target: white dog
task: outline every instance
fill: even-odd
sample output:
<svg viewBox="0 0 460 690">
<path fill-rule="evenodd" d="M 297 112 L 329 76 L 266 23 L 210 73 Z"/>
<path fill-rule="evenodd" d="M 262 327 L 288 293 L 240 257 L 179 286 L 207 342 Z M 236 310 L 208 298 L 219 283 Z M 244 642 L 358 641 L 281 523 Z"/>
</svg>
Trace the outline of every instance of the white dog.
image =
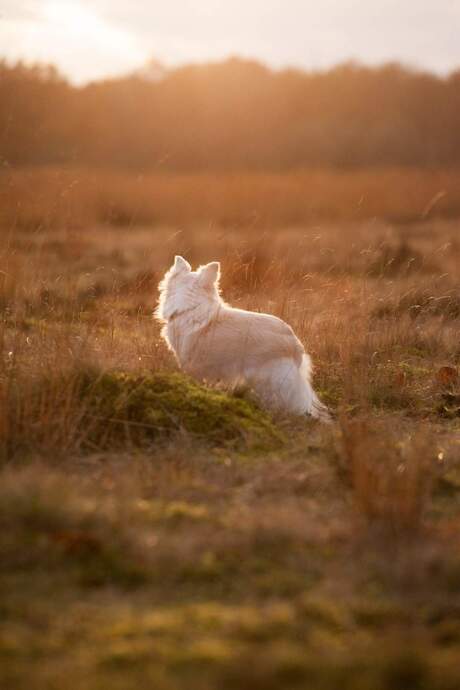
<svg viewBox="0 0 460 690">
<path fill-rule="evenodd" d="M 164 325 L 162 335 L 183 369 L 193 376 L 210 381 L 221 382 L 230 387 L 243 383 L 248 384 L 266 406 L 295 414 L 309 414 L 324 421 L 330 420 L 327 408 L 320 402 L 310 384 L 311 365 L 310 358 L 290 326 L 275 316 L 232 308 L 221 299 L 219 291 L 220 263 L 214 261 L 192 272 L 190 264 L 180 256 L 176 256 L 174 264 L 166 274 L 159 285 L 160 297 L 155 315 Z"/>
</svg>

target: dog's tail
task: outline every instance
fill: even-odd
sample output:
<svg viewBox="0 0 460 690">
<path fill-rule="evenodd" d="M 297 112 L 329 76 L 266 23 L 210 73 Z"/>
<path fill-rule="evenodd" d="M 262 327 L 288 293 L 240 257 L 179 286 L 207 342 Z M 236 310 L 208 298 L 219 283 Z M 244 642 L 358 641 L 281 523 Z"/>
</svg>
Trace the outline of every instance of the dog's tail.
<svg viewBox="0 0 460 690">
<path fill-rule="evenodd" d="M 331 424 L 333 420 L 330 412 L 326 405 L 321 402 L 314 391 L 312 391 L 312 405 L 311 410 L 309 414 L 323 423 Z"/>
<path fill-rule="evenodd" d="M 308 414 L 322 422 L 328 424 L 332 423 L 332 418 L 328 409 L 319 399 L 312 387 L 310 382 L 311 376 L 311 369 L 312 369 L 310 357 L 305 353 L 303 356 L 300 370 L 302 375 L 305 379 L 309 388 L 309 395 L 308 406 L 306 412 Z"/>
</svg>

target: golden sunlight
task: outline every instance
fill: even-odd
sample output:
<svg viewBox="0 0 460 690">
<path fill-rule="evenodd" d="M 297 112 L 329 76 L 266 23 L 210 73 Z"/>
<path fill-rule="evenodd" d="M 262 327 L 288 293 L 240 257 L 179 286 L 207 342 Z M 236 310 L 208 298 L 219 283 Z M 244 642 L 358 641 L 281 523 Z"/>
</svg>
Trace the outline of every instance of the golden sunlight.
<svg viewBox="0 0 460 690">
<path fill-rule="evenodd" d="M 82 83 L 95 79 L 117 75 L 125 71 L 133 70 L 145 62 L 149 54 L 149 48 L 137 37 L 100 13 L 77 0 L 46 0 L 35 18 L 21 21 L 9 19 L 7 40 L 11 43 L 11 56 L 30 60 L 56 64 L 63 73 L 72 76 L 75 83 Z"/>
<path fill-rule="evenodd" d="M 76 35 L 87 36 L 97 34 L 105 43 L 108 39 L 115 38 L 113 34 L 119 32 L 114 32 L 100 17 L 88 8 L 73 0 L 66 2 L 62 2 L 62 0 L 48 0 L 43 7 L 43 14 L 47 22 L 55 26 L 59 27 L 63 30 L 70 33 L 72 37 Z"/>
</svg>

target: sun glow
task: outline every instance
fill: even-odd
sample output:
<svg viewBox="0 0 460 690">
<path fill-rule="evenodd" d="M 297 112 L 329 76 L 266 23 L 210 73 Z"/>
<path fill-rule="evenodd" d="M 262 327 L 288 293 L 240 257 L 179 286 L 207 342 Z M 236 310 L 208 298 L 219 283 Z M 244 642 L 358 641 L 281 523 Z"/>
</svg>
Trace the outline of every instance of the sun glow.
<svg viewBox="0 0 460 690">
<path fill-rule="evenodd" d="M 73 1 L 66 2 L 61 0 L 50 0 L 43 6 L 43 14 L 46 22 L 66 32 L 67 36 L 72 37 L 82 36 L 82 38 L 90 36 L 97 36 L 106 42 L 108 38 L 113 38 L 113 30 L 104 23 L 94 12 L 78 3 Z"/>
<path fill-rule="evenodd" d="M 120 0 L 0 0 L 0 57 L 13 61 L 52 63 L 76 84 L 127 73 L 142 67 L 152 56 L 170 65 L 223 59 L 231 55 L 257 59 L 274 67 L 297 66 L 312 69 L 328 68 L 340 62 L 353 59 L 372 65 L 395 60 L 433 70 L 444 74 L 460 65 L 460 44 L 458 40 L 459 4 L 451 0 L 424 0 L 424 13 L 417 12 L 418 3 L 413 0 L 399 4 L 396 20 L 393 1 L 377 0 L 366 4 L 357 0 L 324 0 L 320 3 L 309 0 L 283 3 L 273 0 L 234 0 L 230 2 L 178 0 L 137 0 L 131 3 Z M 427 44 L 426 28 L 433 27 Z"/>
<path fill-rule="evenodd" d="M 151 52 L 150 43 L 104 16 L 78 0 L 44 0 L 37 8 L 34 14 L 19 17 L 5 16 L 0 24 L 0 41 L 7 45 L 6 56 L 13 60 L 20 59 L 31 62 L 53 63 L 76 83 L 83 83 L 96 79 L 118 75 L 135 69 L 146 62 Z"/>
<path fill-rule="evenodd" d="M 68 39 L 79 37 L 86 39 L 96 37 L 104 43 L 114 43 L 119 37 L 119 32 L 108 25 L 96 14 L 86 7 L 75 1 L 49 0 L 43 7 L 43 13 L 45 21 L 52 26 L 66 32 L 66 35 Z"/>
</svg>

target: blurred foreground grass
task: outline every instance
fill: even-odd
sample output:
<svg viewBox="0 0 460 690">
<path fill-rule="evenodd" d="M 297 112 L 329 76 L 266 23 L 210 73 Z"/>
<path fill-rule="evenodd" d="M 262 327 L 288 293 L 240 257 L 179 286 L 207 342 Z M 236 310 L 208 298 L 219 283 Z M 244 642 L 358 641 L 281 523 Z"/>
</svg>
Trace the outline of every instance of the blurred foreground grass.
<svg viewBox="0 0 460 690">
<path fill-rule="evenodd" d="M 79 455 L 58 460 L 29 458 L 5 466 L 1 474 L 0 499 L 1 685 L 12 690 L 27 688 L 165 688 L 293 688 L 356 689 L 457 688 L 460 681 L 460 554 L 459 545 L 460 457 L 458 444 L 443 445 L 449 462 L 439 463 L 439 436 L 423 447 L 410 435 L 393 434 L 388 426 L 377 430 L 386 445 L 386 458 L 373 451 L 375 429 L 362 429 L 350 442 L 350 432 L 319 428 L 310 422 L 283 422 L 292 439 L 276 452 L 248 455 L 184 438 L 145 450 Z M 428 486 L 412 473 L 412 462 L 420 462 L 428 474 Z M 350 456 L 350 445 L 367 443 L 368 458 Z"/>
</svg>

